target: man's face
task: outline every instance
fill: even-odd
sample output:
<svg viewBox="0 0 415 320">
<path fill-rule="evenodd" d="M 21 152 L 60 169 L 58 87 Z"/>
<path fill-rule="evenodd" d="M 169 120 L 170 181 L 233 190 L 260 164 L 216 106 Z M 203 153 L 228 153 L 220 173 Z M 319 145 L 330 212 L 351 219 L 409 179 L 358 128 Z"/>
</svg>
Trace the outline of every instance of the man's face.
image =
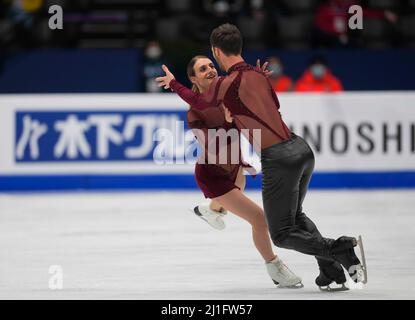
<svg viewBox="0 0 415 320">
<path fill-rule="evenodd" d="M 211 48 L 214 58 L 218 64 L 221 70 L 226 72 L 226 70 L 221 60 L 221 58 L 223 55 L 224 54 L 220 51 L 221 50 L 215 47 L 213 47 Z"/>
</svg>

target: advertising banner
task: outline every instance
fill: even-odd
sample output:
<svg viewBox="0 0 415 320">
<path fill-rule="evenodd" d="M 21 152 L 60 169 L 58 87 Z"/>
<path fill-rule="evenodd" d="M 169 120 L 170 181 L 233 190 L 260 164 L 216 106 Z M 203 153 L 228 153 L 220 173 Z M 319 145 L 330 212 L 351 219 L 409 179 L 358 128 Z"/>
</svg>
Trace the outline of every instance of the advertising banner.
<svg viewBox="0 0 415 320">
<path fill-rule="evenodd" d="M 75 95 L 0 95 L 0 191 L 26 190 L 115 189 L 121 188 L 142 189 L 180 189 L 197 188 L 192 175 L 199 151 L 197 142 L 186 124 L 186 113 L 188 106 L 174 94 L 79 94 Z M 316 155 L 316 167 L 311 187 L 326 188 L 351 187 L 355 188 L 398 187 L 415 187 L 415 92 L 360 92 L 336 94 L 279 94 L 282 117 L 294 132 L 307 140 Z M 254 165 L 260 171 L 259 157 L 246 140 L 242 137 L 242 151 L 244 160 Z M 250 184 L 254 187 L 260 187 L 260 178 Z"/>
</svg>

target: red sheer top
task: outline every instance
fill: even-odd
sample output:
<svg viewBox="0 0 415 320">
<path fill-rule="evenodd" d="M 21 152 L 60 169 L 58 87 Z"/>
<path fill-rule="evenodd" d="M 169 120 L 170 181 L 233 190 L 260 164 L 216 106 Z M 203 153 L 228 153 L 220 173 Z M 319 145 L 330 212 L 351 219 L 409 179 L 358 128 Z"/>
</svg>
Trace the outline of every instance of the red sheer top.
<svg viewBox="0 0 415 320">
<path fill-rule="evenodd" d="M 217 166 L 226 171 L 231 172 L 237 169 L 242 162 L 240 147 L 239 133 L 234 123 L 230 123 L 226 121 L 222 108 L 206 108 L 203 110 L 199 110 L 193 107 L 186 114 L 188 127 L 192 129 L 198 141 L 202 148 L 202 154 L 198 162 L 200 164 L 205 164 Z M 219 138 L 215 138 L 214 131 L 211 130 L 211 136 L 208 129 L 212 129 L 216 130 L 217 134 L 224 134 L 223 143 L 220 143 Z M 233 128 L 235 134 L 228 137 L 225 135 Z M 219 157 L 222 152 L 226 153 L 226 159 Z M 217 130 L 223 129 L 222 133 Z"/>
<path fill-rule="evenodd" d="M 291 138 L 291 132 L 283 121 L 279 109 L 279 102 L 270 82 L 264 74 L 258 69 L 242 61 L 234 65 L 229 69 L 227 77 L 219 77 L 214 80 L 207 91 L 202 94 L 193 92 L 175 80 L 170 81 L 170 88 L 194 108 L 202 111 L 212 107 L 218 108 L 222 103 L 230 110 L 236 126 L 248 139 L 255 149 L 261 150 L 287 139 Z M 261 135 L 261 141 L 256 141 L 258 140 L 253 133 L 255 129 L 260 129 Z"/>
</svg>

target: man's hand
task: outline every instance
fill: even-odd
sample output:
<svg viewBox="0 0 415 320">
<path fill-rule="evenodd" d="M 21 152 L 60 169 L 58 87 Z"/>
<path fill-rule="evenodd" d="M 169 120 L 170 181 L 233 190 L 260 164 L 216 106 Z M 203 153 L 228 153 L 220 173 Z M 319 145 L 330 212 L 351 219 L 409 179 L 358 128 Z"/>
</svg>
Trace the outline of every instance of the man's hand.
<svg viewBox="0 0 415 320">
<path fill-rule="evenodd" d="M 222 104 L 221 106 L 224 113 L 225 118 L 226 122 L 231 123 L 233 122 L 233 118 L 230 111 Z"/>
<path fill-rule="evenodd" d="M 159 87 L 164 87 L 164 89 L 168 89 L 170 88 L 169 83 L 170 85 L 171 80 L 175 79 L 174 75 L 173 75 L 167 67 L 167 66 L 163 64 L 162 67 L 162 68 L 166 75 L 162 77 L 158 77 L 154 80 L 159 83 L 158 84 Z"/>
<path fill-rule="evenodd" d="M 257 59 L 256 66 L 259 70 L 263 72 L 266 77 L 269 78 L 273 72 L 272 70 L 268 70 L 266 69 L 268 65 L 268 61 L 266 61 L 261 67 L 260 63 L 260 59 Z"/>
</svg>

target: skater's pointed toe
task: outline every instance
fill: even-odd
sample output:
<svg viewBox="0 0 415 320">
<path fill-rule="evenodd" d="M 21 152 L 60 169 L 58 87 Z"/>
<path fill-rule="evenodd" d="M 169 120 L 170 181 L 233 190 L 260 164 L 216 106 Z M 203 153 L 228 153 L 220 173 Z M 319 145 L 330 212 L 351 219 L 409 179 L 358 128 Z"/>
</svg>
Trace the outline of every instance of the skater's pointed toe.
<svg viewBox="0 0 415 320">
<path fill-rule="evenodd" d="M 207 222 L 209 225 L 218 230 L 222 230 L 226 227 L 225 223 L 222 218 L 223 218 L 224 213 L 214 211 L 210 209 L 208 205 L 200 205 L 195 207 L 194 206 L 193 212 L 199 217 L 203 220 Z"/>
</svg>

